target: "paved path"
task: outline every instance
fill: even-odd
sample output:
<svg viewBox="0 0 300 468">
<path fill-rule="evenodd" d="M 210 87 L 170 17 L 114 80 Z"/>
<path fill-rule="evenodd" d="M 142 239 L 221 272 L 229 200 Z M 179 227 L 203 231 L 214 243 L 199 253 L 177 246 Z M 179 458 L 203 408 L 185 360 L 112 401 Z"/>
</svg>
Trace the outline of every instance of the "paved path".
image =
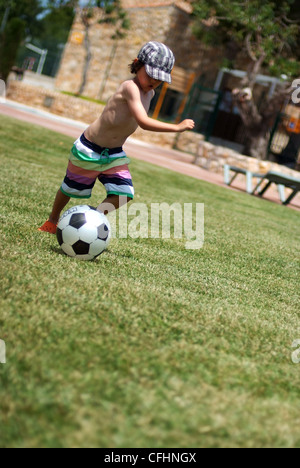
<svg viewBox="0 0 300 468">
<path fill-rule="evenodd" d="M 149 162 L 168 169 L 177 172 L 224 187 L 231 190 L 245 191 L 246 182 L 243 176 L 235 182 L 235 188 L 228 188 L 224 183 L 222 175 L 207 171 L 193 164 L 194 157 L 192 155 L 142 142 L 133 138 L 129 138 L 124 146 L 125 150 L 130 157 Z M 40 125 L 51 130 L 58 132 L 76 139 L 87 126 L 87 124 L 68 119 L 34 108 L 18 103 L 7 100 L 4 102 L 0 102 L 0 114 L 10 116 L 33 124 Z M 268 192 L 268 199 L 279 204 L 280 202 L 276 188 Z M 300 211 L 300 194 L 298 194 L 289 207 Z"/>
</svg>

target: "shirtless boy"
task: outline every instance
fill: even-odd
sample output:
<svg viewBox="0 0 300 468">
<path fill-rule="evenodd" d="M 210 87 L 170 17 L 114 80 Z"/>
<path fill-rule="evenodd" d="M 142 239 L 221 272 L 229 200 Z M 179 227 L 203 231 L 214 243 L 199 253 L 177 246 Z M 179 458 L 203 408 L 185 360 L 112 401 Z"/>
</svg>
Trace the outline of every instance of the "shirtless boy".
<svg viewBox="0 0 300 468">
<path fill-rule="evenodd" d="M 122 148 L 127 139 L 139 126 L 144 130 L 160 132 L 182 132 L 193 129 L 195 124 L 192 120 L 187 119 L 178 124 L 168 124 L 149 118 L 148 113 L 151 101 L 155 94 L 155 89 L 163 82 L 171 83 L 171 74 L 175 61 L 172 51 L 163 44 L 156 42 L 149 42 L 140 51 L 137 57 L 130 66 L 132 74 L 136 74 L 135 78 L 124 82 L 108 102 L 102 114 L 95 122 L 91 124 L 74 144 L 72 149 L 65 179 L 57 193 L 49 219 L 38 230 L 55 234 L 60 214 L 71 198 L 83 199 L 91 197 L 93 187 L 97 178 L 104 186 L 107 193 L 106 199 L 96 208 L 106 214 L 133 199 L 134 191 L 131 176 L 128 165 L 130 162 Z"/>
</svg>

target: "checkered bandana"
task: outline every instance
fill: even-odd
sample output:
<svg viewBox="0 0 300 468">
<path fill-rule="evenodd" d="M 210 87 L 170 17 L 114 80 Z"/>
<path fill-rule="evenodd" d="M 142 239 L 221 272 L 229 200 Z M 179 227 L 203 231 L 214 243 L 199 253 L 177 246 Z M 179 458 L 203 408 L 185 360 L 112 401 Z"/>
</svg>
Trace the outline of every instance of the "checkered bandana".
<svg viewBox="0 0 300 468">
<path fill-rule="evenodd" d="M 153 41 L 145 44 L 138 54 L 138 58 L 141 62 L 145 64 L 146 71 L 149 76 L 157 80 L 169 83 L 170 84 L 172 80 L 170 74 L 174 66 L 175 60 L 174 56 L 171 50 L 165 45 L 161 43 Z"/>
</svg>

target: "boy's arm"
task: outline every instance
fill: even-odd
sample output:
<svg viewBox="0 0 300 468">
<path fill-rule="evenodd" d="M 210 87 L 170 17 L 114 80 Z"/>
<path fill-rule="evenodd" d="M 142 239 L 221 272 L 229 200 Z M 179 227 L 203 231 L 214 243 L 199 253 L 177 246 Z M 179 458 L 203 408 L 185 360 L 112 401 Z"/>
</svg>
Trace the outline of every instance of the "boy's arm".
<svg viewBox="0 0 300 468">
<path fill-rule="evenodd" d="M 150 131 L 163 132 L 183 132 L 187 130 L 192 130 L 195 125 L 194 121 L 189 119 L 185 120 L 179 124 L 170 124 L 161 122 L 148 117 L 147 113 L 141 101 L 140 92 L 136 85 L 135 86 L 133 83 L 128 83 L 124 90 L 124 96 L 128 104 L 131 113 L 139 125 L 142 129 Z"/>
</svg>

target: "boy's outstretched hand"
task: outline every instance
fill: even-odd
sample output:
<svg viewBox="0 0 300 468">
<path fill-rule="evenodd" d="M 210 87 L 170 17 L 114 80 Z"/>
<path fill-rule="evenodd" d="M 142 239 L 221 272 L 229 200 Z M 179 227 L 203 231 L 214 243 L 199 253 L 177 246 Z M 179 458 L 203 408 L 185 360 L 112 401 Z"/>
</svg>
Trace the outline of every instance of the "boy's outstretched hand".
<svg viewBox="0 0 300 468">
<path fill-rule="evenodd" d="M 178 124 L 179 132 L 183 132 L 185 131 L 194 129 L 195 125 L 195 123 L 194 121 L 190 119 L 187 119 Z"/>
</svg>

